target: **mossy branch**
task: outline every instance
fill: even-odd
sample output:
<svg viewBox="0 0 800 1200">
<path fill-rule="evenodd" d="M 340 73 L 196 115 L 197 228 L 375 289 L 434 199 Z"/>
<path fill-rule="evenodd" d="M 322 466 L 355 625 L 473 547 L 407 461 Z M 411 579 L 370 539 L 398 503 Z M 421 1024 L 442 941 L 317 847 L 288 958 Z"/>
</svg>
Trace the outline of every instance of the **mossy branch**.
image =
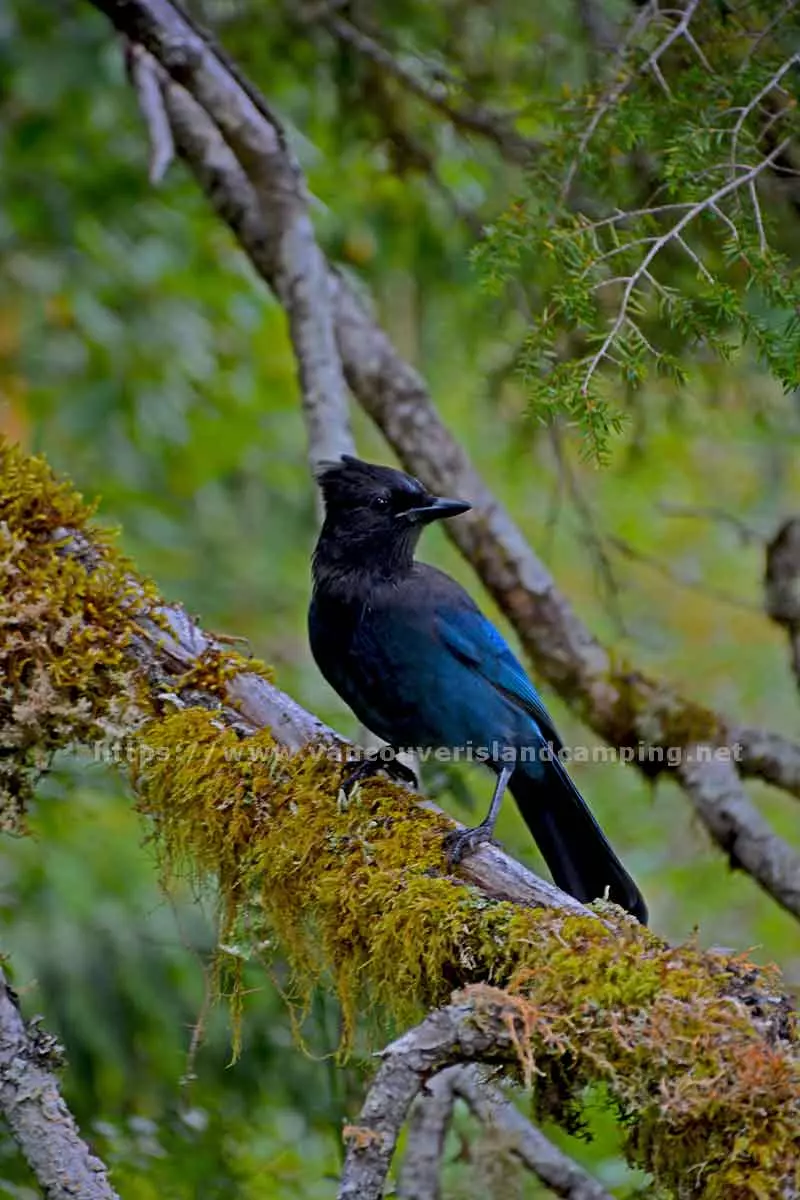
<svg viewBox="0 0 800 1200">
<path fill-rule="evenodd" d="M 263 955 L 278 949 L 292 967 L 291 998 L 302 1007 L 318 983 L 334 988 L 344 1010 L 346 1040 L 362 1005 L 375 1005 L 401 1022 L 418 1019 L 431 1006 L 448 1004 L 453 988 L 472 989 L 409 1036 L 421 1054 L 408 1085 L 412 1094 L 425 1073 L 467 1057 L 498 1061 L 532 1085 L 542 1114 L 568 1122 L 587 1083 L 604 1086 L 624 1121 L 629 1157 L 676 1194 L 708 1198 L 797 1197 L 800 1166 L 800 1077 L 797 1030 L 775 975 L 737 956 L 701 952 L 693 943 L 675 949 L 607 905 L 599 916 L 507 865 L 511 880 L 533 880 L 516 903 L 476 884 L 475 855 L 456 879 L 448 871 L 441 836 L 453 825 L 440 813 L 423 808 L 404 790 L 374 779 L 345 802 L 338 789 L 342 741 L 274 687 L 264 669 L 211 643 L 179 609 L 168 609 L 89 522 L 91 511 L 39 461 L 5 447 L 0 454 L 0 518 L 4 541 L 0 658 L 9 683 L 2 703 L 7 762 L 15 760 L 19 779 L 31 765 L 31 751 L 133 731 L 131 765 L 138 803 L 159 848 L 165 881 L 180 872 L 218 881 L 223 941 Z M 453 1036 L 432 1046 L 425 1038 L 446 1023 Z M 483 869 L 510 859 L 489 847 Z"/>
<path fill-rule="evenodd" d="M 752 1041 L 745 1008 L 712 993 L 681 992 L 694 968 L 691 951 L 665 951 L 653 943 L 637 960 L 636 971 L 648 960 L 658 982 L 643 1007 L 644 993 L 637 995 L 630 1011 L 618 1003 L 598 1022 L 594 1002 L 586 1005 L 589 962 L 575 972 L 576 1004 L 565 1009 L 554 988 L 549 967 L 521 978 L 504 992 L 481 984 L 467 989 L 388 1047 L 358 1120 L 349 1130 L 348 1151 L 338 1200 L 380 1200 L 394 1149 L 411 1104 L 427 1078 L 455 1063 L 482 1062 L 503 1066 L 546 1095 L 571 1087 L 573 1097 L 587 1079 L 604 1078 L 624 1123 L 627 1156 L 652 1172 L 657 1187 L 677 1196 L 721 1200 L 799 1195 L 797 1114 L 787 1117 L 797 1082 L 796 1071 L 759 1032 Z M 680 1029 L 684 1067 L 673 1076 L 675 1035 Z M 624 978 L 629 942 L 618 943 L 620 979 Z M 729 982 L 737 977 L 734 964 L 721 967 Z M 741 1031 L 732 1039 L 733 1025 L 743 1017 Z M 570 938 L 571 918 L 562 930 Z"/>
<path fill-rule="evenodd" d="M 474 1064 L 460 1064 L 444 1069 L 424 1082 L 409 1118 L 405 1152 L 397 1182 L 398 1200 L 440 1200 L 439 1167 L 445 1148 L 445 1139 L 455 1101 L 461 1099 L 483 1127 L 492 1155 L 518 1163 L 532 1173 L 555 1195 L 568 1200 L 613 1200 L 611 1194 L 544 1135 L 491 1080 L 490 1072 Z M 355 1154 L 357 1139 L 350 1140 L 351 1175 L 362 1172 L 366 1167 Z"/>
</svg>

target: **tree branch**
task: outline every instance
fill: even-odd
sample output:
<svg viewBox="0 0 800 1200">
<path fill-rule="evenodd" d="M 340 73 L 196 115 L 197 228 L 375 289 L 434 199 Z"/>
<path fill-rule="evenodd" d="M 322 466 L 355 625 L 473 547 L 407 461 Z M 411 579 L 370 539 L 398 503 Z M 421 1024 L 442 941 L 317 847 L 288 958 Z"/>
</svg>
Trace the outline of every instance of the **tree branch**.
<svg viewBox="0 0 800 1200">
<path fill-rule="evenodd" d="M 468 998 L 433 1012 L 418 1026 L 390 1045 L 382 1054 L 383 1062 L 372 1083 L 356 1124 L 347 1131 L 347 1153 L 337 1200 L 381 1200 L 399 1135 L 411 1106 L 426 1079 L 457 1063 L 489 1062 L 506 1066 L 518 1062 L 518 1048 L 526 1038 L 525 1031 L 518 1024 L 512 1011 L 505 1011 L 499 997 L 494 997 L 476 1018 L 476 1010 Z"/>
<path fill-rule="evenodd" d="M 529 1074 L 536 1071 L 531 1042 L 530 1012 L 523 1001 L 478 985 L 455 997 L 452 1004 L 430 1014 L 421 1024 L 387 1047 L 356 1124 L 347 1130 L 348 1146 L 338 1200 L 381 1200 L 398 1137 L 409 1111 L 425 1080 L 456 1063 L 492 1063 Z M 563 1189 L 560 1194 L 599 1200 L 607 1194 L 568 1162 L 561 1161 L 558 1152 L 551 1158 L 541 1143 L 530 1144 L 528 1128 L 525 1132 L 526 1153 L 549 1173 L 552 1188 L 559 1180 Z M 776 1177 L 773 1195 L 796 1200 L 798 1188 L 794 1162 L 780 1163 L 780 1179 Z M 773 1025 L 768 1037 L 775 1035 Z"/>
<path fill-rule="evenodd" d="M 517 164 L 526 165 L 541 148 L 540 143 L 519 133 L 514 127 L 511 117 L 477 104 L 468 102 L 457 104 L 451 99 L 447 87 L 441 80 L 427 81 L 407 67 L 379 43 L 348 20 L 327 9 L 322 9 L 317 19 L 338 40 L 350 46 L 393 78 L 405 89 L 442 114 L 456 129 L 477 134 L 493 142 L 504 157 Z"/>
<path fill-rule="evenodd" d="M 104 1164 L 92 1154 L 80 1135 L 77 1125 L 60 1094 L 52 1066 L 59 1049 L 56 1042 L 31 1025 L 26 1026 L 19 1009 L 17 999 L 0 969 L 0 1109 L 20 1150 L 30 1167 L 47 1200 L 117 1200 L 117 1195 L 109 1183 Z"/>
<path fill-rule="evenodd" d="M 475 1117 L 492 1136 L 491 1152 L 511 1156 L 539 1178 L 554 1194 L 569 1200 L 613 1200 L 609 1193 L 568 1156 L 561 1151 L 519 1111 L 500 1089 L 485 1078 L 477 1065 L 458 1064 L 444 1069 L 425 1082 L 412 1109 L 408 1124 L 406 1149 L 399 1173 L 397 1193 L 401 1200 L 439 1200 L 441 1164 L 445 1138 L 451 1121 L 454 1100 L 462 1099 Z"/>
<path fill-rule="evenodd" d="M 158 75 L 159 67 L 143 47 L 125 40 L 125 55 L 129 76 L 136 95 L 140 111 L 146 126 L 150 148 L 149 182 L 156 187 L 163 179 L 174 157 L 175 150 L 171 127 L 164 106 Z"/>
<path fill-rule="evenodd" d="M 610 652 L 593 638 L 510 518 L 490 492 L 438 416 L 420 376 L 399 355 L 342 277 L 329 270 L 328 286 L 340 354 L 351 391 L 380 428 L 403 464 L 435 492 L 469 496 L 474 510 L 447 530 L 516 630 L 539 671 L 573 705 L 592 728 L 613 745 L 687 749 L 698 740 L 737 746 L 741 775 L 758 775 L 800 796 L 800 747 L 776 735 L 745 728 L 680 696 L 673 688 L 630 667 L 614 666 Z M 190 165 L 218 213 L 228 222 L 259 272 L 279 295 L 281 203 L 255 188 L 244 167 L 198 102 L 173 77 L 164 83 L 164 94 L 178 150 Z M 99 0 L 125 34 L 136 28 L 128 13 L 146 11 L 151 25 L 167 0 Z M 782 904 L 794 891 L 797 857 L 785 846 L 781 855 L 781 885 L 776 895 L 774 871 L 761 869 L 756 881 Z M 763 861 L 755 846 L 747 860 L 757 864 Z M 749 837 L 747 827 L 735 832 L 742 845 Z M 165 67 L 174 59 L 175 48 L 163 57 Z M 267 119 L 259 109 L 252 109 L 263 123 Z M 245 94 L 240 106 L 252 105 Z M 229 116 L 219 129 L 232 125 Z M 727 810 L 726 821 L 736 816 Z"/>
<path fill-rule="evenodd" d="M 712 748 L 697 746 L 676 769 L 676 773 L 695 809 L 716 843 L 727 854 L 731 867 L 745 870 L 788 911 L 800 917 L 800 858 L 772 829 L 748 799 L 734 766 L 704 753 Z"/>
<path fill-rule="evenodd" d="M 287 313 L 299 374 L 312 464 L 353 451 L 347 397 L 326 285 L 327 265 L 314 237 L 305 182 L 289 147 L 279 119 L 253 89 L 246 88 L 224 59 L 179 9 L 167 0 L 96 0 L 98 6 L 133 43 L 143 45 L 172 77 L 182 81 L 212 118 L 252 182 L 258 196 L 278 217 L 265 228 L 274 267 L 272 287 Z"/>
<path fill-rule="evenodd" d="M 512 1154 L 553 1192 L 567 1200 L 612 1200 L 610 1194 L 575 1162 L 555 1146 L 539 1129 L 526 1119 L 500 1089 L 486 1082 L 475 1065 L 458 1068 L 450 1068 L 446 1074 L 450 1075 L 452 1092 L 464 1100 L 473 1113 L 485 1126 L 497 1130 L 501 1137 L 503 1149 Z"/>
<path fill-rule="evenodd" d="M 408 1125 L 406 1150 L 399 1174 L 397 1189 L 398 1200 L 439 1200 L 441 1192 L 440 1179 L 445 1141 L 451 1121 L 455 1101 L 454 1082 L 460 1068 L 454 1067 L 438 1073 L 426 1082 L 413 1108 Z"/>
</svg>

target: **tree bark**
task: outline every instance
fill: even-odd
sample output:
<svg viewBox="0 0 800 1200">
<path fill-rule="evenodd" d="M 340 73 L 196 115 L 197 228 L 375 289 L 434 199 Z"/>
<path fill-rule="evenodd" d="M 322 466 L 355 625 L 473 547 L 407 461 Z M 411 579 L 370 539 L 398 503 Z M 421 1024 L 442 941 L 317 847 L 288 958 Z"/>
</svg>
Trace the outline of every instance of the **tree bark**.
<svg viewBox="0 0 800 1200">
<path fill-rule="evenodd" d="M 57 1044 L 39 1029 L 24 1023 L 17 999 L 0 970 L 0 1109 L 19 1148 L 30 1167 L 47 1200 L 118 1200 L 117 1194 L 109 1183 L 105 1166 L 89 1149 L 81 1137 L 76 1123 L 60 1094 L 52 1063 L 59 1051 Z"/>
</svg>

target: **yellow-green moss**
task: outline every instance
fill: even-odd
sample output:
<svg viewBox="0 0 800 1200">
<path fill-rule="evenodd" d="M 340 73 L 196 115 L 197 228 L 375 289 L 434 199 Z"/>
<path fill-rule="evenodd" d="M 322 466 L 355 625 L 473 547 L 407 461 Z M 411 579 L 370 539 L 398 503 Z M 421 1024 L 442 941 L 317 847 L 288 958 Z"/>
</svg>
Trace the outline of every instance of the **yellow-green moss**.
<svg viewBox="0 0 800 1200">
<path fill-rule="evenodd" d="M 782 1040 L 773 1047 L 754 1021 L 745 999 L 756 988 L 774 991 L 774 979 L 742 958 L 704 954 L 693 943 L 674 949 L 628 920 L 598 921 L 496 902 L 447 876 L 441 841 L 448 822 L 417 807 L 405 792 L 377 779 L 365 785 L 346 804 L 337 788 L 338 772 L 323 747 L 287 757 L 265 732 L 243 741 L 205 710 L 187 710 L 146 726 L 136 781 L 142 809 L 152 821 L 166 871 L 206 872 L 219 878 L 224 938 L 245 929 L 252 942 L 278 944 L 293 968 L 295 995 L 302 999 L 317 982 L 329 980 L 340 997 L 349 1033 L 359 1002 L 376 1003 L 402 1021 L 414 1020 L 427 1007 L 447 1001 L 453 988 L 479 982 L 503 988 L 507 1003 L 526 1022 L 523 1055 L 535 1069 L 538 1095 L 544 1110 L 560 1117 L 587 1083 L 601 1083 L 609 1090 L 625 1123 L 630 1156 L 678 1194 L 717 1200 L 780 1196 L 777 1180 L 796 1170 L 800 1148 L 800 1082 L 797 1062 Z"/>
<path fill-rule="evenodd" d="M 272 683 L 275 673 L 261 660 L 245 656 L 233 649 L 210 646 L 198 655 L 191 667 L 176 680 L 175 685 L 176 692 L 198 690 L 229 702 L 228 684 L 239 673 L 258 674 Z"/>
<path fill-rule="evenodd" d="M 66 481 L 57 479 L 44 459 L 25 456 L 18 448 L 0 441 L 0 747 L 0 828 L 17 828 L 29 792 L 32 771 L 44 765 L 53 751 L 76 741 L 90 742 L 126 731 L 141 717 L 137 709 L 145 702 L 126 652 L 137 616 L 155 599 L 148 585 L 131 583 L 128 564 L 112 546 L 110 536 L 93 528 L 90 545 L 76 545 L 94 512 Z"/>
<path fill-rule="evenodd" d="M 137 575 L 132 565 L 114 546 L 114 535 L 92 524 L 95 506 L 86 503 L 67 480 L 58 479 L 44 459 L 30 456 L 0 438 L 0 754 L 0 829 L 19 829 L 32 782 L 56 749 L 127 737 L 159 708 L 131 649 L 138 622 L 145 617 L 158 626 L 164 623 L 155 586 Z M 271 677 L 266 665 L 228 648 L 208 648 L 183 674 L 170 681 L 170 692 L 189 695 L 193 702 L 227 700 L 227 683 L 241 671 Z"/>
</svg>

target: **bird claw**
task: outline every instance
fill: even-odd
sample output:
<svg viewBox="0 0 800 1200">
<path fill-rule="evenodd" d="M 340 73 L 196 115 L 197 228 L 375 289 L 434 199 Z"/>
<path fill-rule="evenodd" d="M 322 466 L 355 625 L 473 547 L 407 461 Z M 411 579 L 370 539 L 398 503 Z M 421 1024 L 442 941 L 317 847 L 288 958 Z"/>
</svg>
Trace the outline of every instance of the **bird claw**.
<svg viewBox="0 0 800 1200">
<path fill-rule="evenodd" d="M 370 757 L 364 759 L 351 771 L 347 775 L 340 787 L 347 797 L 356 784 L 377 774 L 382 772 L 395 782 L 408 784 L 415 789 L 419 786 L 417 777 L 413 770 L 400 761 L 395 757 L 387 759 Z"/>
<path fill-rule="evenodd" d="M 453 831 L 444 837 L 444 848 L 451 866 L 456 866 L 465 858 L 473 854 L 482 844 L 493 841 L 491 828 L 483 825 L 477 827 Z"/>
</svg>

